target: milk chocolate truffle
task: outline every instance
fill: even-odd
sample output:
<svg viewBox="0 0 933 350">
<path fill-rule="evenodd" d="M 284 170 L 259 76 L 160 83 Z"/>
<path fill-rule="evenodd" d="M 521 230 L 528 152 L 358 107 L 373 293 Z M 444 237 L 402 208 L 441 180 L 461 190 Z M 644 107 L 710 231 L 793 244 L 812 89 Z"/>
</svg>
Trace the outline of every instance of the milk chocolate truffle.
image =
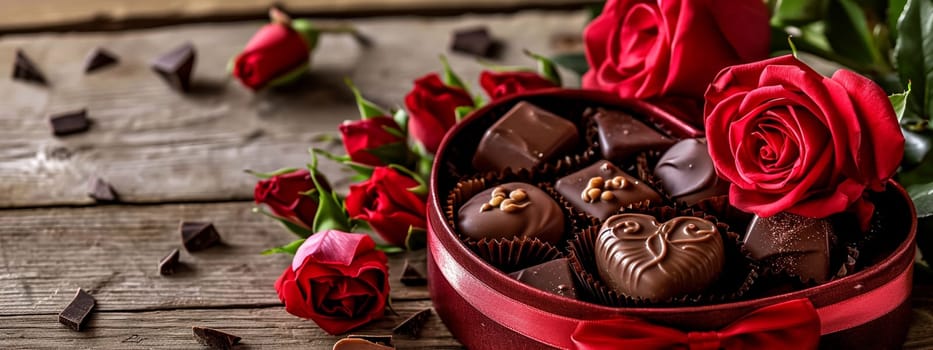
<svg viewBox="0 0 933 350">
<path fill-rule="evenodd" d="M 595 244 L 595 259 L 600 277 L 612 288 L 623 295 L 657 301 L 665 301 L 675 297 L 703 291 L 715 281 L 722 271 L 725 259 L 723 241 L 714 224 L 704 219 L 693 217 L 676 217 L 660 225 L 653 216 L 641 214 L 620 214 L 611 217 L 605 222 L 597 236 Z"/>
<path fill-rule="evenodd" d="M 611 111 L 599 108 L 593 116 L 593 120 L 596 124 L 599 144 L 603 157 L 613 162 L 620 163 L 641 152 L 652 150 L 664 151 L 673 145 L 675 141 L 643 123 L 627 113 L 619 111 Z"/>
<path fill-rule="evenodd" d="M 662 186 L 674 200 L 686 202 L 688 205 L 692 205 L 704 199 L 716 196 L 729 194 L 729 183 L 717 175 L 708 151 L 708 147 L 705 140 L 693 139 L 685 139 L 675 144 L 663 155 L 655 169 L 654 173 L 662 182 Z"/>
<path fill-rule="evenodd" d="M 569 202 L 576 208 L 589 214 L 594 217 L 604 220 L 624 206 L 643 201 L 660 202 L 661 198 L 659 194 L 643 182 L 619 169 L 609 162 L 604 160 L 558 180 L 555 185 L 555 189 Z"/>
<path fill-rule="evenodd" d="M 789 213 L 783 212 L 767 218 L 755 216 L 749 226 L 744 239 L 744 249 L 751 258 L 763 262 L 767 266 L 799 276 L 804 281 L 814 281 L 818 283 L 826 282 L 831 276 L 830 265 L 830 252 L 836 237 L 832 223 L 827 219 L 813 219 Z"/>
<path fill-rule="evenodd" d="M 521 282 L 533 287 L 550 293 L 575 299 L 577 298 L 577 291 L 574 282 L 574 277 L 567 258 L 562 258 L 553 260 L 508 274 L 509 276 Z"/>
<path fill-rule="evenodd" d="M 565 224 L 564 215 L 559 206 L 552 198 L 540 189 L 530 184 L 514 182 L 487 189 L 474 196 L 459 209 L 457 224 L 459 232 L 474 239 L 510 238 L 516 236 L 535 238 L 554 244 L 558 243 L 564 234 Z"/>
<path fill-rule="evenodd" d="M 513 170 L 530 169 L 557 156 L 564 155 L 574 150 L 579 142 L 579 135 L 577 127 L 569 121 L 526 102 L 520 102 L 487 130 L 480 142 L 472 161 L 473 166 L 480 171 L 502 171 L 509 167 Z"/>
</svg>

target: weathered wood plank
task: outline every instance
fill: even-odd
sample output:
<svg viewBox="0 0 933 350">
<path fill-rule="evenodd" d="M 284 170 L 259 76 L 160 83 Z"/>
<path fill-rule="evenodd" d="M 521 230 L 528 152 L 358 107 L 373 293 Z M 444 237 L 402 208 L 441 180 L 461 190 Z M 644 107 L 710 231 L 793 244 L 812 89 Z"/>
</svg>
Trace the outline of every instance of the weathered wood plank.
<svg viewBox="0 0 933 350">
<path fill-rule="evenodd" d="M 129 313 L 123 312 L 107 312 L 95 313 L 89 321 L 86 332 L 74 332 L 58 323 L 55 316 L 43 315 L 0 316 L 0 348 L 9 349 L 95 349 L 112 348 L 203 349 L 192 336 L 191 326 L 204 326 L 230 332 L 243 338 L 237 349 L 275 348 L 280 349 L 330 349 L 340 337 L 326 334 L 311 321 L 303 320 L 288 314 L 280 307 L 249 309 L 173 310 Z M 428 319 L 420 339 L 414 340 L 403 337 L 396 337 L 395 342 L 399 349 L 462 349 L 435 314 Z M 430 301 L 410 301 L 393 304 L 399 316 L 390 314 L 350 333 L 356 334 L 391 334 L 392 327 L 414 313 L 431 307 Z"/>
<path fill-rule="evenodd" d="M 261 22 L 170 27 L 153 30 L 113 33 L 53 34 L 16 35 L 0 38 L 0 67 L 11 67 L 15 49 L 22 48 L 44 71 L 52 87 L 44 88 L 0 77 L 0 153 L 0 207 L 90 204 L 85 184 L 94 173 L 111 182 L 126 202 L 204 201 L 250 199 L 254 179 L 243 173 L 243 169 L 269 170 L 306 164 L 309 145 L 339 152 L 339 144 L 320 140 L 322 134 L 334 134 L 340 121 L 358 117 L 353 101 L 342 80 L 350 76 L 370 98 L 393 107 L 401 104 L 414 79 L 441 66 L 436 57 L 447 50 L 450 30 L 487 23 L 494 34 L 506 43 L 500 63 L 532 65 L 520 52 L 526 48 L 545 53 L 551 52 L 549 34 L 580 33 L 585 17 L 584 12 L 560 13 L 531 11 L 512 15 L 490 15 L 440 19 L 400 18 L 359 20 L 355 23 L 376 42 L 373 48 L 363 49 L 346 36 L 323 37 L 310 77 L 292 89 L 253 94 L 228 77 L 225 68 L 227 60 L 239 51 Z M 192 41 L 198 49 L 194 92 L 183 96 L 172 91 L 147 67 L 151 58 L 186 41 Z M 52 136 L 46 121 L 48 114 L 86 107 L 94 124 L 88 133 L 58 138 Z M 90 75 L 82 74 L 83 55 L 100 44 L 120 56 L 121 64 Z M 451 53 L 451 61 L 463 78 L 474 83 L 482 66 L 472 58 Z M 344 180 L 348 177 L 330 162 L 322 162 L 325 173 Z"/>
<path fill-rule="evenodd" d="M 79 286 L 91 292 L 98 301 L 98 310 L 117 311 L 185 308 L 280 305 L 272 283 L 290 263 L 290 257 L 285 255 L 263 256 L 259 254 L 263 249 L 288 243 L 294 238 L 270 219 L 252 213 L 250 203 L 143 206 L 105 206 L 77 208 L 10 210 L 0 211 L 0 315 L 55 314 L 66 306 Z M 174 248 L 181 247 L 178 220 L 205 220 L 214 222 L 225 244 L 202 252 L 190 253 L 182 249 L 181 258 L 184 266 L 176 275 L 160 276 L 157 267 L 159 260 Z M 406 287 L 398 282 L 405 255 L 394 255 L 390 257 L 392 297 L 396 300 L 423 300 L 429 298 L 425 287 Z M 423 252 L 410 257 L 415 261 L 423 260 Z"/>
</svg>

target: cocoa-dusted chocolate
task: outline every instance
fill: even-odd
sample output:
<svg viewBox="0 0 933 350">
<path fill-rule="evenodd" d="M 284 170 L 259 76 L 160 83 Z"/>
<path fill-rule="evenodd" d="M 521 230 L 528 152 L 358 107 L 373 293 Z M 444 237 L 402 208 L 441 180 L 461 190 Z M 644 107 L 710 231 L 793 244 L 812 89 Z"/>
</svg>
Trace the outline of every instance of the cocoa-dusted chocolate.
<svg viewBox="0 0 933 350">
<path fill-rule="evenodd" d="M 624 172 L 608 161 L 602 160 L 574 173 L 559 179 L 555 185 L 555 189 L 571 204 L 576 208 L 589 214 L 594 217 L 604 220 L 624 206 L 642 201 L 661 202 L 661 197 L 657 192 L 642 181 Z"/>
<path fill-rule="evenodd" d="M 502 171 L 509 167 L 513 170 L 533 168 L 558 156 L 570 153 L 578 146 L 580 136 L 577 127 L 571 122 L 558 116 L 526 102 L 520 102 L 487 130 L 480 142 L 471 164 L 479 171 Z"/>
<path fill-rule="evenodd" d="M 509 276 L 523 283 L 533 287 L 550 293 L 575 299 L 577 298 L 577 289 L 574 283 L 574 276 L 572 272 L 567 258 L 560 258 L 520 270 L 509 274 Z"/>
<path fill-rule="evenodd" d="M 652 150 L 665 150 L 673 145 L 675 141 L 636 119 L 630 114 L 619 111 L 612 111 L 598 108 L 592 117 L 597 127 L 598 141 L 603 157 L 613 162 L 620 163 L 641 152 Z"/>
<path fill-rule="evenodd" d="M 511 182 L 489 188 L 475 195 L 460 207 L 456 224 L 459 232 L 474 239 L 510 238 L 516 236 L 535 238 L 554 244 L 558 243 L 564 235 L 565 225 L 564 214 L 557 203 L 545 192 L 530 183 Z"/>
<path fill-rule="evenodd" d="M 659 224 L 654 216 L 630 213 L 611 216 L 602 226 L 594 244 L 595 259 L 599 275 L 610 287 L 627 296 L 657 301 L 662 301 L 688 294 L 701 292 L 717 280 L 723 268 L 725 256 L 722 238 L 713 223 L 697 217 L 677 217 Z"/>
<path fill-rule="evenodd" d="M 798 276 L 804 281 L 813 281 L 820 283 L 827 281 L 831 277 L 830 262 L 831 252 L 836 236 L 833 225 L 828 219 L 813 219 L 785 212 L 766 218 L 755 216 L 751 222 L 745 235 L 743 248 L 750 257 L 763 262 L 774 269 L 790 273 Z"/>
<path fill-rule="evenodd" d="M 662 185 L 665 190 L 674 200 L 686 202 L 688 205 L 692 205 L 704 199 L 716 196 L 729 194 L 729 183 L 718 177 L 708 151 L 707 143 L 700 139 L 684 139 L 672 146 L 661 158 L 655 168 L 654 174 L 662 181 Z"/>
</svg>

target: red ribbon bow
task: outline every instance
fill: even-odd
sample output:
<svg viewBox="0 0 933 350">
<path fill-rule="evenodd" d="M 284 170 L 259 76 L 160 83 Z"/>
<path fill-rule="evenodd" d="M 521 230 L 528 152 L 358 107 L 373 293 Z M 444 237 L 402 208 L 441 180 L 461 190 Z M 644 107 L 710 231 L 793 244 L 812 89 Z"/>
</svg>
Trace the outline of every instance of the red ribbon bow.
<svg viewBox="0 0 933 350">
<path fill-rule="evenodd" d="M 572 340 L 577 349 L 586 350 L 621 349 L 687 349 L 691 350 L 746 349 L 817 349 L 819 341 L 821 325 L 818 314 L 809 299 L 803 298 L 763 307 L 748 314 L 719 331 L 699 332 L 683 332 L 679 330 L 657 325 L 635 318 L 619 318 L 581 322 L 572 334 Z"/>
</svg>

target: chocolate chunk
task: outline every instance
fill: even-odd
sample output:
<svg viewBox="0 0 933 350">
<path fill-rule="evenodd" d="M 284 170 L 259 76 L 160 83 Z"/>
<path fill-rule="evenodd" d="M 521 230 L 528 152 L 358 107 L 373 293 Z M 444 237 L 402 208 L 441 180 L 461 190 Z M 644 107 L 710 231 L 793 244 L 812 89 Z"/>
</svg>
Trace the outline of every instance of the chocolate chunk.
<svg viewBox="0 0 933 350">
<path fill-rule="evenodd" d="M 152 69 L 157 73 L 174 89 L 179 91 L 186 92 L 190 90 L 191 82 L 191 77 L 196 59 L 196 53 L 194 47 L 191 43 L 187 43 L 175 49 L 162 55 L 154 60 L 151 65 Z"/>
<path fill-rule="evenodd" d="M 487 130 L 480 142 L 472 161 L 473 166 L 478 170 L 499 172 L 509 168 L 513 170 L 534 168 L 542 163 L 573 151 L 579 142 L 578 128 L 571 122 L 526 102 L 520 102 Z"/>
<path fill-rule="evenodd" d="M 405 260 L 402 277 L 401 275 L 400 280 L 405 286 L 423 286 L 427 284 L 427 279 L 416 269 L 410 264 L 408 260 Z"/>
<path fill-rule="evenodd" d="M 59 322 L 67 326 L 75 331 L 81 331 L 83 326 L 92 310 L 96 304 L 96 300 L 82 289 L 79 288 L 76 293 L 73 299 L 69 304 L 59 315 Z"/>
<path fill-rule="evenodd" d="M 638 214 L 619 214 L 609 218 L 602 226 L 595 242 L 595 259 L 599 274 L 609 286 L 624 295 L 660 302 L 676 297 L 703 291 L 717 280 L 722 271 L 725 260 L 723 241 L 714 224 L 701 218 L 691 217 L 676 217 L 660 225 L 653 216 Z"/>
<path fill-rule="evenodd" d="M 88 184 L 88 196 L 99 202 L 115 202 L 119 198 L 109 183 L 98 177 L 93 177 Z"/>
<path fill-rule="evenodd" d="M 50 116 L 49 121 L 54 135 L 61 136 L 83 132 L 89 129 L 90 125 L 90 121 L 87 117 L 86 109 L 81 109 Z"/>
<path fill-rule="evenodd" d="M 202 345 L 215 349 L 232 349 L 241 339 L 241 337 L 207 327 L 193 326 L 192 329 L 196 340 Z"/>
<path fill-rule="evenodd" d="M 418 339 L 423 328 L 427 320 L 431 314 L 431 309 L 424 309 L 409 317 L 393 328 L 393 334 L 402 335 L 406 335 L 412 339 Z"/>
<path fill-rule="evenodd" d="M 569 202 L 576 208 L 589 214 L 594 217 L 604 220 L 625 206 L 635 203 L 646 201 L 657 203 L 661 201 L 661 196 L 645 183 L 617 168 L 610 162 L 603 160 L 581 170 L 559 179 L 555 185 L 555 189 Z"/>
<path fill-rule="evenodd" d="M 13 80 L 18 80 L 44 85 L 48 84 L 43 74 L 35 64 L 28 58 L 22 50 L 18 49 L 17 48 L 12 76 Z"/>
<path fill-rule="evenodd" d="M 620 163 L 629 159 L 638 153 L 650 150 L 664 151 L 673 145 L 675 141 L 643 123 L 627 113 L 616 111 L 611 111 L 599 108 L 593 116 L 593 120 L 597 126 L 599 145 L 604 158 L 616 163 Z"/>
<path fill-rule="evenodd" d="M 394 347 L 393 340 L 393 335 L 357 335 L 352 334 L 347 336 L 347 338 L 352 339 L 361 339 L 370 342 L 378 344 L 387 346 Z"/>
<path fill-rule="evenodd" d="M 85 58 L 84 72 L 87 74 L 108 66 L 118 63 L 118 59 L 116 55 L 100 47 L 96 47 Z"/>
<path fill-rule="evenodd" d="M 180 253 L 178 248 L 172 250 L 169 254 L 162 258 L 159 263 L 159 269 L 160 275 L 169 275 L 174 274 L 179 262 Z"/>
<path fill-rule="evenodd" d="M 564 214 L 557 203 L 541 189 L 527 183 L 512 182 L 490 188 L 478 193 L 465 203 L 458 211 L 457 227 L 459 232 L 474 239 L 490 238 L 490 239 L 520 236 L 539 239 L 545 242 L 558 244 L 564 235 L 565 225 Z"/>
<path fill-rule="evenodd" d="M 574 299 L 577 299 L 577 289 L 574 283 L 574 276 L 569 264 L 567 258 L 562 258 L 553 260 L 521 270 L 510 273 L 509 276 L 523 283 L 535 288 L 554 294 Z"/>
<path fill-rule="evenodd" d="M 456 31 L 454 31 L 450 47 L 452 51 L 464 53 L 482 57 L 492 57 L 495 53 L 496 42 L 490 35 L 487 27 L 475 27 Z"/>
<path fill-rule="evenodd" d="M 210 247 L 216 244 L 220 241 L 220 237 L 212 223 L 198 222 L 182 222 L 180 225 L 180 229 L 184 247 L 190 252 L 199 251 Z"/>
<path fill-rule="evenodd" d="M 662 186 L 674 200 L 686 202 L 689 206 L 705 199 L 729 193 L 729 183 L 718 177 L 708 151 L 708 147 L 705 140 L 691 139 L 685 139 L 672 146 L 661 158 L 653 173 L 662 181 Z"/>
<path fill-rule="evenodd" d="M 751 258 L 764 262 L 765 266 L 796 275 L 806 282 L 811 280 L 820 283 L 826 282 L 831 277 L 830 264 L 830 253 L 836 237 L 832 223 L 827 219 L 813 219 L 789 213 L 784 212 L 765 218 L 755 216 L 752 220 L 745 235 L 743 249 Z"/>
<path fill-rule="evenodd" d="M 387 345 L 383 343 L 371 341 L 370 339 L 375 339 L 371 336 L 357 336 L 351 335 L 346 338 L 338 340 L 333 346 L 333 350 L 386 350 L 395 349 L 391 342 Z"/>
</svg>

